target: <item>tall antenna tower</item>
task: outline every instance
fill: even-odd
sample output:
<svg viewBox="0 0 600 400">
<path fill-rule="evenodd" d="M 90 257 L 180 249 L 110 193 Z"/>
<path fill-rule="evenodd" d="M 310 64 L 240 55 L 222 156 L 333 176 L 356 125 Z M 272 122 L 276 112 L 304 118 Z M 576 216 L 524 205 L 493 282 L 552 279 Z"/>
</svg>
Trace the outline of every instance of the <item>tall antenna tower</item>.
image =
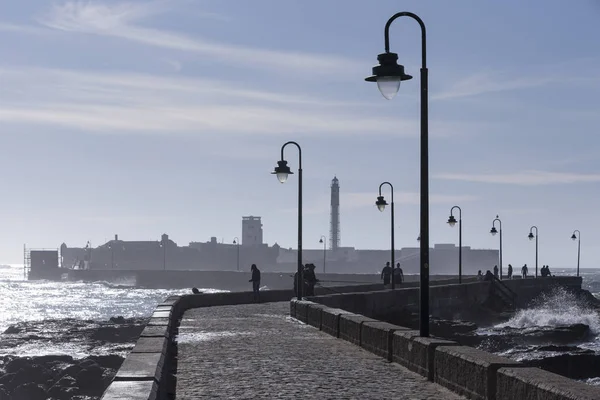
<svg viewBox="0 0 600 400">
<path fill-rule="evenodd" d="M 340 234 L 341 236 L 340 225 L 340 216 L 339 207 L 340 203 L 339 198 L 339 180 L 334 175 L 331 185 L 331 202 L 330 225 L 330 250 L 337 250 L 340 246 L 341 241 Z"/>
</svg>

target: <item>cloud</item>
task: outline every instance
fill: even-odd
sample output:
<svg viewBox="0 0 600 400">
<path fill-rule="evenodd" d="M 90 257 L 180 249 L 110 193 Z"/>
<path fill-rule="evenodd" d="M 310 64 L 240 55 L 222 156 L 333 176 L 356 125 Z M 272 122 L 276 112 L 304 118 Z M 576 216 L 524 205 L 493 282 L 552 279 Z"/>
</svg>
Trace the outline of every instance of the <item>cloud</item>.
<svg viewBox="0 0 600 400">
<path fill-rule="evenodd" d="M 37 35 L 48 34 L 48 29 L 40 28 L 32 26 L 15 24 L 7 23 L 0 23 L 0 31 L 8 32 L 12 32 L 24 34 L 30 34 Z"/>
<path fill-rule="evenodd" d="M 7 123 L 53 125 L 88 132 L 115 134 L 121 133 L 210 135 L 227 134 L 274 135 L 290 134 L 307 135 L 333 134 L 338 135 L 375 135 L 416 136 L 419 132 L 417 120 L 379 115 L 357 103 L 348 103 L 300 94 L 284 94 L 245 87 L 236 83 L 202 79 L 183 78 L 178 75 L 166 77 L 143 74 L 84 72 L 38 68 L 0 69 L 0 81 L 4 95 L 0 100 L 0 121 Z M 433 120 L 431 124 L 438 127 L 435 131 L 436 135 L 465 131 L 465 126 Z"/>
<path fill-rule="evenodd" d="M 297 73 L 339 75 L 340 71 L 360 73 L 364 68 L 363 64 L 340 56 L 255 48 L 247 46 L 239 46 L 212 41 L 202 38 L 141 26 L 139 22 L 163 11 L 166 4 L 165 2 L 104 4 L 99 2 L 69 1 L 63 4 L 54 6 L 49 14 L 39 19 L 40 23 L 52 29 L 68 32 L 93 34 L 120 38 L 142 44 L 166 49 L 197 53 L 234 65 L 250 66 L 290 75 Z"/>
<path fill-rule="evenodd" d="M 441 100 L 454 99 L 464 97 L 475 96 L 487 93 L 507 91 L 545 86 L 556 81 L 560 78 L 551 76 L 538 76 L 536 77 L 526 76 L 510 78 L 508 74 L 496 72 L 488 73 L 484 73 L 475 74 L 459 81 L 445 90 L 431 96 L 432 100 Z"/>
<path fill-rule="evenodd" d="M 457 173 L 443 173 L 434 175 L 435 179 L 472 182 L 482 183 L 505 184 L 522 185 L 527 186 L 546 185 L 583 183 L 600 182 L 600 174 L 591 174 L 569 173 L 530 170 L 521 172 L 502 174 L 479 174 Z"/>
</svg>

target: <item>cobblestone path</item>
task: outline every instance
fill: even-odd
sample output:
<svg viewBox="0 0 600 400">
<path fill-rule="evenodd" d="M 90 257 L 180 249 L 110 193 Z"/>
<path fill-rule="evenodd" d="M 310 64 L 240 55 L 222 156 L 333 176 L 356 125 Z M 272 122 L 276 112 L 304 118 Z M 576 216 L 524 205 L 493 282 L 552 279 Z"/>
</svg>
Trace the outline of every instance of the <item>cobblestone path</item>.
<svg viewBox="0 0 600 400">
<path fill-rule="evenodd" d="M 212 307 L 189 310 L 184 314 L 179 331 L 178 346 L 177 400 L 191 400 L 207 398 L 216 399 L 339 399 L 440 399 L 447 400 L 463 398 L 396 364 L 387 361 L 345 341 L 334 338 L 312 327 L 301 323 L 289 317 L 289 302 Z"/>
</svg>

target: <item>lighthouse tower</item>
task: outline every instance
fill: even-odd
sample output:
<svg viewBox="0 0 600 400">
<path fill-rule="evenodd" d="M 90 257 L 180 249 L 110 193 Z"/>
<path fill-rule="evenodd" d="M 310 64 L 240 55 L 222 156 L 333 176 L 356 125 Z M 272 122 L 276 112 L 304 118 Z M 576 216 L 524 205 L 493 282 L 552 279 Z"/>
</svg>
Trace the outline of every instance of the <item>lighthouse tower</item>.
<svg viewBox="0 0 600 400">
<path fill-rule="evenodd" d="M 331 185 L 331 202 L 330 225 L 330 250 L 336 251 L 340 246 L 341 242 L 340 233 L 340 214 L 339 207 L 340 203 L 339 198 L 339 180 L 334 175 Z"/>
</svg>

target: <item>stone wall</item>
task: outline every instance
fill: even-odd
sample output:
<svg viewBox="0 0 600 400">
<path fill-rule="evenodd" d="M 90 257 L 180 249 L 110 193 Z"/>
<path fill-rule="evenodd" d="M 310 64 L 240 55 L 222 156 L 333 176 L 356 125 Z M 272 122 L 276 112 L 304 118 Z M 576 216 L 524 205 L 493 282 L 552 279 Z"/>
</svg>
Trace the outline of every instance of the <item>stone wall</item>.
<svg viewBox="0 0 600 400">
<path fill-rule="evenodd" d="M 398 363 L 413 371 L 470 399 L 493 400 L 540 400 L 585 400 L 600 399 L 600 387 L 592 386 L 539 369 L 527 367 L 515 361 L 450 341 L 431 337 L 420 337 L 418 331 L 395 325 L 375 321 L 371 318 L 345 310 L 332 308 L 306 300 L 300 302 L 294 299 L 290 306 L 291 316 L 309 324 L 324 332 L 361 347 L 388 360 Z"/>
<path fill-rule="evenodd" d="M 338 308 L 351 312 L 378 319 L 387 319 L 385 316 L 419 312 L 419 294 L 418 281 L 400 285 L 396 290 L 390 290 L 356 293 L 346 293 L 319 295 L 309 300 L 334 308 Z M 430 289 L 430 315 L 441 318 L 458 319 L 469 319 L 469 314 L 475 312 L 478 306 L 484 306 L 492 293 L 492 283 L 485 281 L 474 281 L 470 279 L 463 283 L 448 284 L 448 281 L 431 282 Z M 550 278 L 506 280 L 502 282 L 515 294 L 516 306 L 525 308 L 531 301 L 542 293 L 548 292 L 556 287 L 562 287 L 571 290 L 581 290 L 581 277 L 552 277 Z"/>
</svg>

